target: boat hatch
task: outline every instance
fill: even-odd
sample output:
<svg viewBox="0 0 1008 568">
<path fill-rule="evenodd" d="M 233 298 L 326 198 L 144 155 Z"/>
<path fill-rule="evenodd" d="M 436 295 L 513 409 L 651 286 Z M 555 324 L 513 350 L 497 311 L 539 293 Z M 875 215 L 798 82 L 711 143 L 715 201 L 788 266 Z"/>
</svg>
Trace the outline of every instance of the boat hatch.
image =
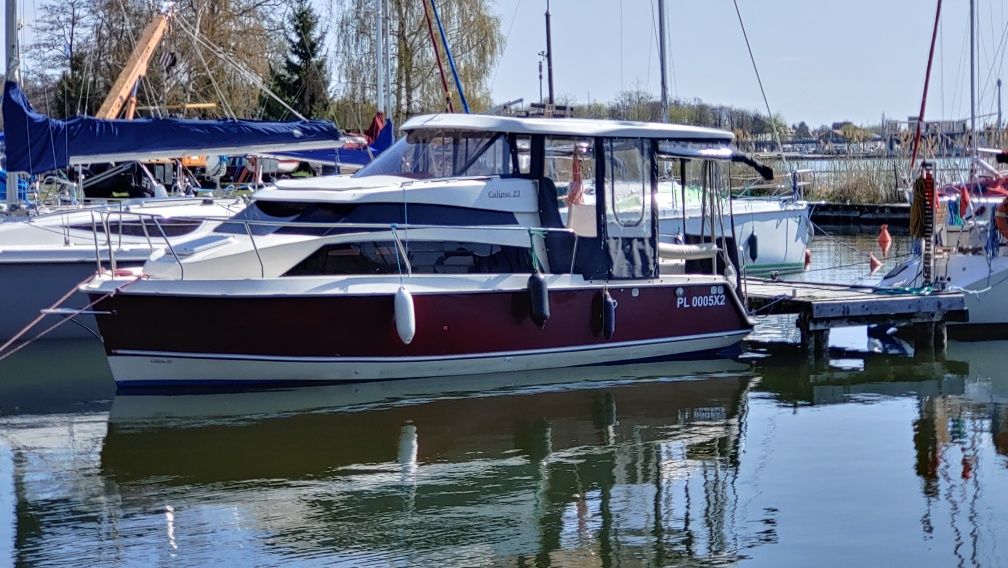
<svg viewBox="0 0 1008 568">
<path fill-rule="evenodd" d="M 222 235 L 208 235 L 174 246 L 174 252 L 179 256 L 188 256 L 234 242 L 234 237 Z"/>
</svg>

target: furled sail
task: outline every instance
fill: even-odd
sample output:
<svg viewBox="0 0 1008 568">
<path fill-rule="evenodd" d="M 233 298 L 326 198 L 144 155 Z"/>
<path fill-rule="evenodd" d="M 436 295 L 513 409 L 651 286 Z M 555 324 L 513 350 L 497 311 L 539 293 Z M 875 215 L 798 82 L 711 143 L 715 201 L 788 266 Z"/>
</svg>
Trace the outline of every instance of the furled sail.
<svg viewBox="0 0 1008 568">
<path fill-rule="evenodd" d="M 34 111 L 18 84 L 6 81 L 2 108 L 6 148 L 7 170 L 35 174 L 61 169 L 76 164 L 177 157 L 185 155 L 212 154 L 273 153 L 320 149 L 335 149 L 341 144 L 342 132 L 331 122 L 314 120 L 281 122 L 238 120 L 202 120 L 167 118 L 155 118 L 128 120 L 106 120 L 83 116 L 67 120 L 54 119 Z"/>
</svg>

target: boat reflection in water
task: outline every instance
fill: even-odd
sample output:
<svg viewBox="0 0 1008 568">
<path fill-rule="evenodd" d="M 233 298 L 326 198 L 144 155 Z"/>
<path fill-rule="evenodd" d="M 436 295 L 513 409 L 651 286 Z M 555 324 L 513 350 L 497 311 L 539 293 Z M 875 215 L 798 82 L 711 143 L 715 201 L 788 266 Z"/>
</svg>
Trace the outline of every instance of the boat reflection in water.
<svg viewBox="0 0 1008 568">
<path fill-rule="evenodd" d="M 116 395 L 107 413 L 99 404 L 79 411 L 59 399 L 48 413 L 0 415 L 0 559 L 10 555 L 18 565 L 151 564 L 276 565 L 286 563 L 330 565 L 730 565 L 745 559 L 759 565 L 851 564 L 868 558 L 896 565 L 1006 565 L 996 537 L 1008 531 L 1008 519 L 1000 512 L 1008 483 L 1008 377 L 997 364 L 1005 345 L 951 343 L 946 362 L 863 355 L 816 367 L 776 347 L 753 351 L 751 365 L 723 361 L 589 368 L 438 380 L 390 381 L 256 392 Z"/>
<path fill-rule="evenodd" d="M 398 381 L 262 392 L 157 396 L 142 394 L 115 397 L 101 455 L 101 472 L 118 485 L 123 505 L 131 508 L 185 502 L 190 510 L 222 498 L 238 509 L 233 525 L 214 531 L 267 530 L 271 544 L 293 554 L 307 542 L 323 543 L 332 559 L 368 562 L 407 560 L 469 564 L 512 559 L 568 559 L 599 554 L 611 560 L 643 556 L 659 563 L 687 557 L 717 557 L 732 553 L 733 472 L 737 470 L 740 419 L 751 374 L 739 362 L 709 362 L 592 368 L 443 380 Z M 179 538 L 183 518 L 192 516 L 174 505 L 175 536 Z"/>
</svg>

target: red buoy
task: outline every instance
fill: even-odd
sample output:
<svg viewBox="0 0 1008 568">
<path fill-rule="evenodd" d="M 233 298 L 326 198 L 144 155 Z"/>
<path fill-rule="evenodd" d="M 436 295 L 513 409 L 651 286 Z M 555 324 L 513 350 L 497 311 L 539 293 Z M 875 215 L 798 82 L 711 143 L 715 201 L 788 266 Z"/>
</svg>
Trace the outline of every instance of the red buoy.
<svg viewBox="0 0 1008 568">
<path fill-rule="evenodd" d="M 876 258 L 873 254 L 870 254 L 869 262 L 870 268 L 870 274 L 873 274 L 884 264 Z"/>
<path fill-rule="evenodd" d="M 877 241 L 881 251 L 882 251 L 883 257 L 886 257 L 890 248 L 892 243 L 892 239 L 887 229 L 887 224 L 882 224 L 880 232 Z"/>
<path fill-rule="evenodd" d="M 969 193 L 965 186 L 960 186 L 959 207 L 959 213 L 960 217 L 963 217 L 969 209 L 970 202 Z"/>
</svg>

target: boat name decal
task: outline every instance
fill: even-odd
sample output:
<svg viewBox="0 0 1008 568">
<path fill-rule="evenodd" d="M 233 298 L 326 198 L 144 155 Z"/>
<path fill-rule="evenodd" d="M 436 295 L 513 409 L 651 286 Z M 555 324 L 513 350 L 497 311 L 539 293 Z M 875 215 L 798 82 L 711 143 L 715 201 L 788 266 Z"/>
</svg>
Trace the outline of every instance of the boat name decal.
<svg viewBox="0 0 1008 568">
<path fill-rule="evenodd" d="M 488 197 L 491 199 L 504 199 L 517 198 L 521 196 L 521 192 L 520 188 L 516 188 L 511 190 L 502 190 L 496 189 L 488 192 Z"/>
</svg>

